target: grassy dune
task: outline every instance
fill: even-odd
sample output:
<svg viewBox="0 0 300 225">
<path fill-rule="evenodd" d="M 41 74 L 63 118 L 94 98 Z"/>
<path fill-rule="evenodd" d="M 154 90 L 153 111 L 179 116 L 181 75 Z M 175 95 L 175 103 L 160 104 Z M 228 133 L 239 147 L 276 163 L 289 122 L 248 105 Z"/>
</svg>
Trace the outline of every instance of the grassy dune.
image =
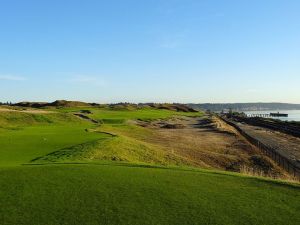
<svg viewBox="0 0 300 225">
<path fill-rule="evenodd" d="M 55 113 L 43 114 L 35 114 L 20 112 L 0 112 L 0 225 L 25 225 L 110 224 L 192 224 L 300 224 L 299 213 L 300 186 L 255 178 L 245 177 L 231 173 L 224 173 L 182 167 L 189 164 L 177 155 L 172 155 L 157 146 L 141 141 L 150 136 L 152 131 L 127 122 L 131 119 L 150 120 L 180 115 L 193 116 L 201 116 L 201 113 L 185 113 L 152 109 L 131 110 L 89 109 L 94 113 L 88 116 L 101 122 L 101 125 L 77 117 L 72 114 L 83 109 L 55 109 Z M 150 165 L 165 165 L 159 167 Z"/>
<path fill-rule="evenodd" d="M 133 110 L 119 110 L 107 109 L 103 109 L 99 111 L 92 111 L 91 118 L 100 120 L 107 124 L 116 124 L 123 123 L 128 120 L 131 119 L 138 119 L 148 121 L 156 119 L 161 119 L 168 118 L 172 116 L 178 116 L 182 115 L 197 116 L 201 115 L 201 113 L 192 113 L 178 112 L 167 110 L 160 110 L 156 109 L 142 108 L 143 109 Z"/>
<path fill-rule="evenodd" d="M 83 108 L 65 108 L 61 109 L 55 109 L 56 113 L 42 114 L 36 114 L 20 112 L 0 112 L 0 141 L 1 145 L 0 154 L 0 166 L 16 165 L 33 161 L 45 163 L 49 162 L 74 161 L 108 160 L 134 162 L 137 163 L 151 163 L 163 165 L 180 165 L 183 160 L 181 157 L 174 155 L 169 155 L 157 146 L 140 141 L 123 134 L 124 132 L 146 136 L 150 135 L 150 131 L 133 125 L 127 124 L 128 120 L 136 119 L 145 120 L 151 120 L 171 117 L 172 116 L 184 115 L 191 116 L 201 115 L 201 113 L 186 113 L 167 110 L 147 109 L 130 110 L 94 109 L 89 109 L 92 113 L 89 117 L 100 122 L 101 126 L 79 118 L 72 114 L 76 112 L 80 112 Z M 114 134 L 114 131 L 118 131 L 118 135 L 110 135 L 109 133 Z"/>
</svg>

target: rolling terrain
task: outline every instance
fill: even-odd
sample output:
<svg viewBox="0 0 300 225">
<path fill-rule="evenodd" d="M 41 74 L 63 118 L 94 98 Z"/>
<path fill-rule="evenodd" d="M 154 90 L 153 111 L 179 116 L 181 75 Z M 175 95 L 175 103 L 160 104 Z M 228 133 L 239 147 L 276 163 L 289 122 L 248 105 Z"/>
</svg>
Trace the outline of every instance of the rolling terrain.
<svg viewBox="0 0 300 225">
<path fill-rule="evenodd" d="M 172 108 L 124 106 L 77 106 L 71 105 L 67 107 L 50 107 L 40 108 L 6 107 L 0 113 L 0 220 L 2 225 L 27 224 L 166 224 L 300 224 L 299 213 L 300 188 L 298 184 L 255 177 L 249 177 L 236 173 L 220 171 L 221 170 L 239 171 L 239 164 L 253 168 L 262 170 L 264 165 L 268 164 L 268 173 L 284 175 L 282 171 L 262 156 L 233 130 L 213 118 L 209 118 L 202 113 Z M 260 158 L 261 163 L 257 164 L 250 160 L 255 156 Z"/>
</svg>

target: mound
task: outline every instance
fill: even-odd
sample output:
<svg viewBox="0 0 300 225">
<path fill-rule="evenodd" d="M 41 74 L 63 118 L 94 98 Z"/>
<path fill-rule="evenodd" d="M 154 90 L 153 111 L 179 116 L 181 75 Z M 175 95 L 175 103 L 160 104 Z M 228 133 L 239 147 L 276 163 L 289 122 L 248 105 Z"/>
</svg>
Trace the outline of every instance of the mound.
<svg viewBox="0 0 300 225">
<path fill-rule="evenodd" d="M 110 109 L 117 110 L 134 110 L 138 108 L 139 107 L 135 104 L 129 103 L 118 103 L 114 104 L 110 104 L 109 107 Z"/>
<path fill-rule="evenodd" d="M 140 104 L 138 105 L 146 106 L 154 108 L 161 109 L 170 110 L 180 112 L 198 112 L 198 111 L 186 105 L 177 103 L 170 104 L 166 103 L 164 104 L 150 103 L 146 103 L 144 104 Z"/>
<path fill-rule="evenodd" d="M 124 103 L 109 104 L 108 106 L 110 109 L 117 110 L 133 110 L 141 108 L 149 108 L 162 109 L 180 112 L 198 112 L 198 111 L 192 108 L 187 105 L 175 103 L 172 104 L 168 103 L 161 104 L 155 103 L 138 103 L 140 104 L 128 103 L 124 102 Z M 13 104 L 13 106 L 28 107 L 38 108 L 47 107 L 87 107 L 104 106 L 105 108 L 105 105 L 101 105 L 96 103 L 89 103 L 78 101 L 57 100 L 51 103 L 43 102 L 18 102 L 20 103 Z"/>
<path fill-rule="evenodd" d="M 14 106 L 27 107 L 39 108 L 52 106 L 53 107 L 89 107 L 98 105 L 95 103 L 91 103 L 93 104 L 77 101 L 71 101 L 61 100 L 57 100 L 51 103 L 43 102 L 21 102 L 14 104 Z"/>
<path fill-rule="evenodd" d="M 197 111 L 185 105 L 181 104 L 166 104 L 164 105 L 159 105 L 158 108 L 161 109 L 165 109 L 172 110 L 180 112 L 197 112 Z"/>
<path fill-rule="evenodd" d="M 71 101 L 61 100 L 57 100 L 51 103 L 47 105 L 49 106 L 62 107 L 80 107 L 91 106 L 91 104 L 83 102 L 77 101 Z"/>
<path fill-rule="evenodd" d="M 27 107 L 39 108 L 43 107 L 49 103 L 46 102 L 21 102 L 14 104 L 14 106 Z"/>
</svg>

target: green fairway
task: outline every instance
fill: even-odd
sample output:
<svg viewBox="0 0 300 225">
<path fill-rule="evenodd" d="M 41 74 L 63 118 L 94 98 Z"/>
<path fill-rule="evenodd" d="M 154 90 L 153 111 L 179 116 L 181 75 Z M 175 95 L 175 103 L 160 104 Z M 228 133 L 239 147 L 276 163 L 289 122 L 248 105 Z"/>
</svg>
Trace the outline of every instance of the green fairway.
<svg viewBox="0 0 300 225">
<path fill-rule="evenodd" d="M 99 224 L 128 224 L 132 225 L 151 224 L 157 225 L 162 224 L 182 225 L 211 224 L 229 225 L 264 224 L 300 224 L 299 212 L 300 208 L 299 202 L 300 198 L 299 187 L 256 179 L 199 171 L 188 171 L 176 169 L 145 168 L 127 165 L 121 166 L 109 164 L 107 165 L 63 165 L 41 166 L 26 166 L 0 170 L 0 217 L 1 225 L 22 224 L 64 225 Z"/>
<path fill-rule="evenodd" d="M 43 162 L 56 161 L 76 161 L 84 159 L 109 160 L 150 163 L 165 165 L 172 164 L 181 164 L 182 158 L 168 155 L 156 146 L 153 146 L 126 136 L 117 136 L 113 138 L 107 133 L 113 132 L 117 125 L 118 131 L 139 134 L 150 135 L 148 130 L 127 124 L 126 122 L 133 119 L 150 120 L 165 118 L 182 115 L 189 116 L 198 116 L 203 113 L 188 113 L 146 108 L 129 110 L 122 110 L 95 108 L 62 108 L 58 109 L 51 109 L 56 113 L 42 114 L 36 114 L 17 112 L 1 112 L 0 115 L 0 166 L 17 165 L 41 158 Z M 72 113 L 79 112 L 84 109 L 89 110 L 93 113 L 88 116 L 101 122 L 101 126 L 93 124 L 89 121 L 75 117 Z"/>
<path fill-rule="evenodd" d="M 202 114 L 200 113 L 192 113 L 176 112 L 168 110 L 151 109 L 145 108 L 146 109 L 130 110 L 113 110 L 103 109 L 98 111 L 94 111 L 94 112 L 95 113 L 90 116 L 95 119 L 101 120 L 105 123 L 121 123 L 127 120 L 131 119 L 150 120 L 167 118 L 173 116 L 185 115 L 188 116 L 198 116 Z"/>
<path fill-rule="evenodd" d="M 28 127 L 18 130 L 10 130 L 0 131 L 0 141 L 1 145 L 0 152 L 0 165 L 15 165 L 25 163 L 27 163 L 31 160 L 43 155 L 68 147 L 85 142 L 96 140 L 107 137 L 107 135 L 103 134 L 88 132 L 85 131 L 85 126 L 81 125 L 76 125 L 72 126 L 40 126 Z"/>
<path fill-rule="evenodd" d="M 22 113 L 6 113 L 5 116 L 2 112 L 0 124 L 9 123 L 9 126 L 3 126 L 0 130 L 0 141 L 1 145 L 0 152 L 0 166 L 18 165 L 23 163 L 27 163 L 36 158 L 55 151 L 83 143 L 97 140 L 109 137 L 108 135 L 99 133 L 88 132 L 84 129 L 92 127 L 92 124 L 79 120 L 75 117 L 71 117 L 70 115 L 60 115 L 52 114 L 40 116 Z"/>
<path fill-rule="evenodd" d="M 133 109 L 121 109 L 99 108 L 61 108 L 59 109 L 54 109 L 60 112 L 79 112 L 83 109 L 89 110 L 93 113 L 89 115 L 89 117 L 100 121 L 107 124 L 117 124 L 126 122 L 127 120 L 134 119 L 144 120 L 148 121 L 152 120 L 159 119 L 169 118 L 173 116 L 199 116 L 204 114 L 201 112 L 180 112 L 168 110 L 160 109 L 145 108 Z"/>
<path fill-rule="evenodd" d="M 43 114 L 35 114 L 19 112 L 0 112 L 0 225 L 66 225 L 121 224 L 136 225 L 151 224 L 155 225 L 212 224 L 228 225 L 235 224 L 299 224 L 300 196 L 300 189 L 299 185 L 247 177 L 231 173 L 221 173 L 188 168 L 190 162 L 154 144 L 142 141 L 152 136 L 152 130 L 130 123 L 130 120 L 141 120 L 148 121 L 176 116 L 201 116 L 203 113 L 187 113 L 156 109 L 120 110 L 89 108 L 92 113 L 87 116 L 101 122 L 97 123 L 73 115 L 74 112 L 80 112 L 82 108 L 54 109 L 55 113 Z M 166 166 L 154 167 L 153 164 Z"/>
</svg>

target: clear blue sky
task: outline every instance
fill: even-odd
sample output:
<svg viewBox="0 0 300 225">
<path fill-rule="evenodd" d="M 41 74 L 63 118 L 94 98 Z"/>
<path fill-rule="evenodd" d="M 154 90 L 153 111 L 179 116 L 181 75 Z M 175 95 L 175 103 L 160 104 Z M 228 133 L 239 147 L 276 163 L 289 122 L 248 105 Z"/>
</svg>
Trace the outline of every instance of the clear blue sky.
<svg viewBox="0 0 300 225">
<path fill-rule="evenodd" d="M 285 102 L 300 103 L 300 0 L 140 0 L 0 0 L 0 101 L 50 101 L 58 99 L 80 100 L 94 102 L 117 102 L 121 101 L 140 102 L 156 101 L 161 102 Z"/>
</svg>

